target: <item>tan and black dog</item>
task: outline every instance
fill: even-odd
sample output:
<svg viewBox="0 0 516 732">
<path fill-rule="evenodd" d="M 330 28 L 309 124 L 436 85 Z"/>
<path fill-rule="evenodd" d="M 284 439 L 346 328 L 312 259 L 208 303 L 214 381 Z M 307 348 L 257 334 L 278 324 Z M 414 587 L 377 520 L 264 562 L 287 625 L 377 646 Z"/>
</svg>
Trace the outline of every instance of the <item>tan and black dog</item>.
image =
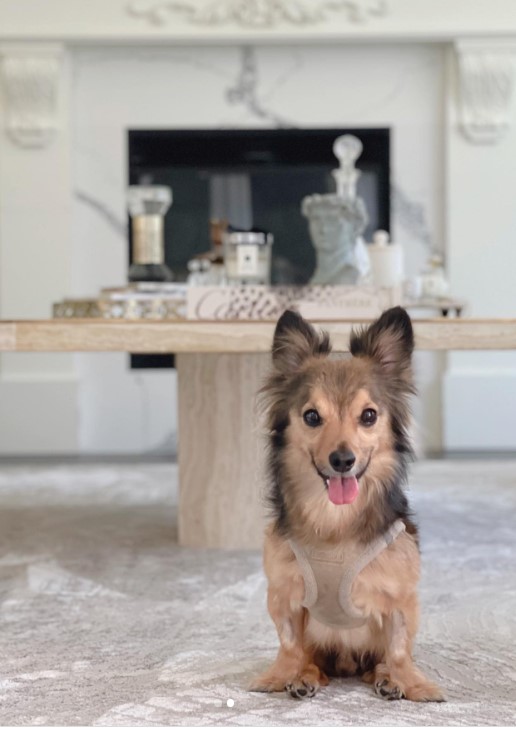
<svg viewBox="0 0 516 732">
<path fill-rule="evenodd" d="M 278 632 L 280 647 L 275 663 L 249 687 L 254 691 L 286 691 L 296 698 L 310 697 L 333 676 L 360 675 L 383 699 L 407 699 L 415 701 L 444 701 L 443 692 L 413 664 L 412 647 L 418 624 L 418 585 L 420 566 L 417 531 L 403 489 L 412 452 L 409 436 L 410 398 L 414 390 L 411 362 L 414 343 L 411 321 L 406 311 L 398 306 L 387 311 L 367 329 L 352 333 L 349 358 L 331 359 L 329 336 L 319 334 L 299 314 L 287 310 L 277 323 L 272 350 L 273 367 L 263 391 L 270 435 L 269 463 L 274 520 L 266 532 L 264 562 L 268 583 L 268 609 Z"/>
</svg>

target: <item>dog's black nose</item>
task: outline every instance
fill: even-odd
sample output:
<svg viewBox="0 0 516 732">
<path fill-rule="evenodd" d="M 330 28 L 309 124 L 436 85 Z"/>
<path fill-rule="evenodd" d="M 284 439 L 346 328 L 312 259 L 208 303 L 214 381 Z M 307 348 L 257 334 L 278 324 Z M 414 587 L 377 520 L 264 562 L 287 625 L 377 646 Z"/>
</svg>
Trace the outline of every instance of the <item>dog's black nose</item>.
<svg viewBox="0 0 516 732">
<path fill-rule="evenodd" d="M 329 456 L 329 461 L 331 466 L 335 471 L 344 473 L 351 470 L 356 461 L 355 455 L 349 450 L 342 451 L 338 450 L 333 452 Z"/>
</svg>

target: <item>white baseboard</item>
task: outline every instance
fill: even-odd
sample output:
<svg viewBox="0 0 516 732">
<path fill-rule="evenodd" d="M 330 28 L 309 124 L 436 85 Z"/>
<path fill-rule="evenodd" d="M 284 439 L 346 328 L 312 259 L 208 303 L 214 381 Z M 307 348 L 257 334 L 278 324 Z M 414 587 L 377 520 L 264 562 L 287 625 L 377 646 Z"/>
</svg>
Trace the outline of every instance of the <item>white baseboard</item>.
<svg viewBox="0 0 516 732">
<path fill-rule="evenodd" d="M 516 370 L 507 369 L 479 371 L 454 369 L 444 375 L 443 386 L 443 441 L 445 450 L 516 450 Z"/>
</svg>

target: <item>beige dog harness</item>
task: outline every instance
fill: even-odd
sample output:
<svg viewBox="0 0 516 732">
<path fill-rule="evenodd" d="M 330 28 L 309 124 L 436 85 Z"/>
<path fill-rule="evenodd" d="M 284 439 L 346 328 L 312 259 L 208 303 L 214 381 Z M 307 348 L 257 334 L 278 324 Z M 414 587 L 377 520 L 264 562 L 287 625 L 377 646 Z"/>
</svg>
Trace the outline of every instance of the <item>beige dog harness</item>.
<svg viewBox="0 0 516 732">
<path fill-rule="evenodd" d="M 354 628 L 362 626 L 368 620 L 368 616 L 360 612 L 352 602 L 351 591 L 353 583 L 359 573 L 398 537 L 405 529 L 405 523 L 398 518 L 385 533 L 364 547 L 354 542 L 341 543 L 337 549 L 325 550 L 302 546 L 292 540 L 289 542 L 299 564 L 305 582 L 305 595 L 302 605 L 310 610 L 310 614 L 323 624 L 338 628 Z"/>
</svg>

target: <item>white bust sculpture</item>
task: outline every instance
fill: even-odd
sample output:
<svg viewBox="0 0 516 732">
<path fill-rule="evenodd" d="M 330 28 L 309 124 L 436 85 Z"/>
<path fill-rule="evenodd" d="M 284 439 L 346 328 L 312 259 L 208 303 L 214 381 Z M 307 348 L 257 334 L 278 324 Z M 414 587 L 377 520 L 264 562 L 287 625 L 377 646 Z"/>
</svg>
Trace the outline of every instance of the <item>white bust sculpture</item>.
<svg viewBox="0 0 516 732">
<path fill-rule="evenodd" d="M 368 274 L 370 267 L 368 254 L 361 235 L 368 221 L 367 213 L 363 199 L 356 196 L 356 185 L 360 172 L 355 167 L 355 162 L 362 151 L 362 144 L 359 139 L 351 135 L 344 135 L 335 140 L 333 150 L 341 166 L 332 172 L 336 182 L 337 192 L 332 194 L 314 194 L 303 199 L 301 209 L 302 213 L 308 220 L 310 233 L 316 253 L 317 262 L 315 271 L 310 281 L 311 284 L 356 284 Z"/>
</svg>

